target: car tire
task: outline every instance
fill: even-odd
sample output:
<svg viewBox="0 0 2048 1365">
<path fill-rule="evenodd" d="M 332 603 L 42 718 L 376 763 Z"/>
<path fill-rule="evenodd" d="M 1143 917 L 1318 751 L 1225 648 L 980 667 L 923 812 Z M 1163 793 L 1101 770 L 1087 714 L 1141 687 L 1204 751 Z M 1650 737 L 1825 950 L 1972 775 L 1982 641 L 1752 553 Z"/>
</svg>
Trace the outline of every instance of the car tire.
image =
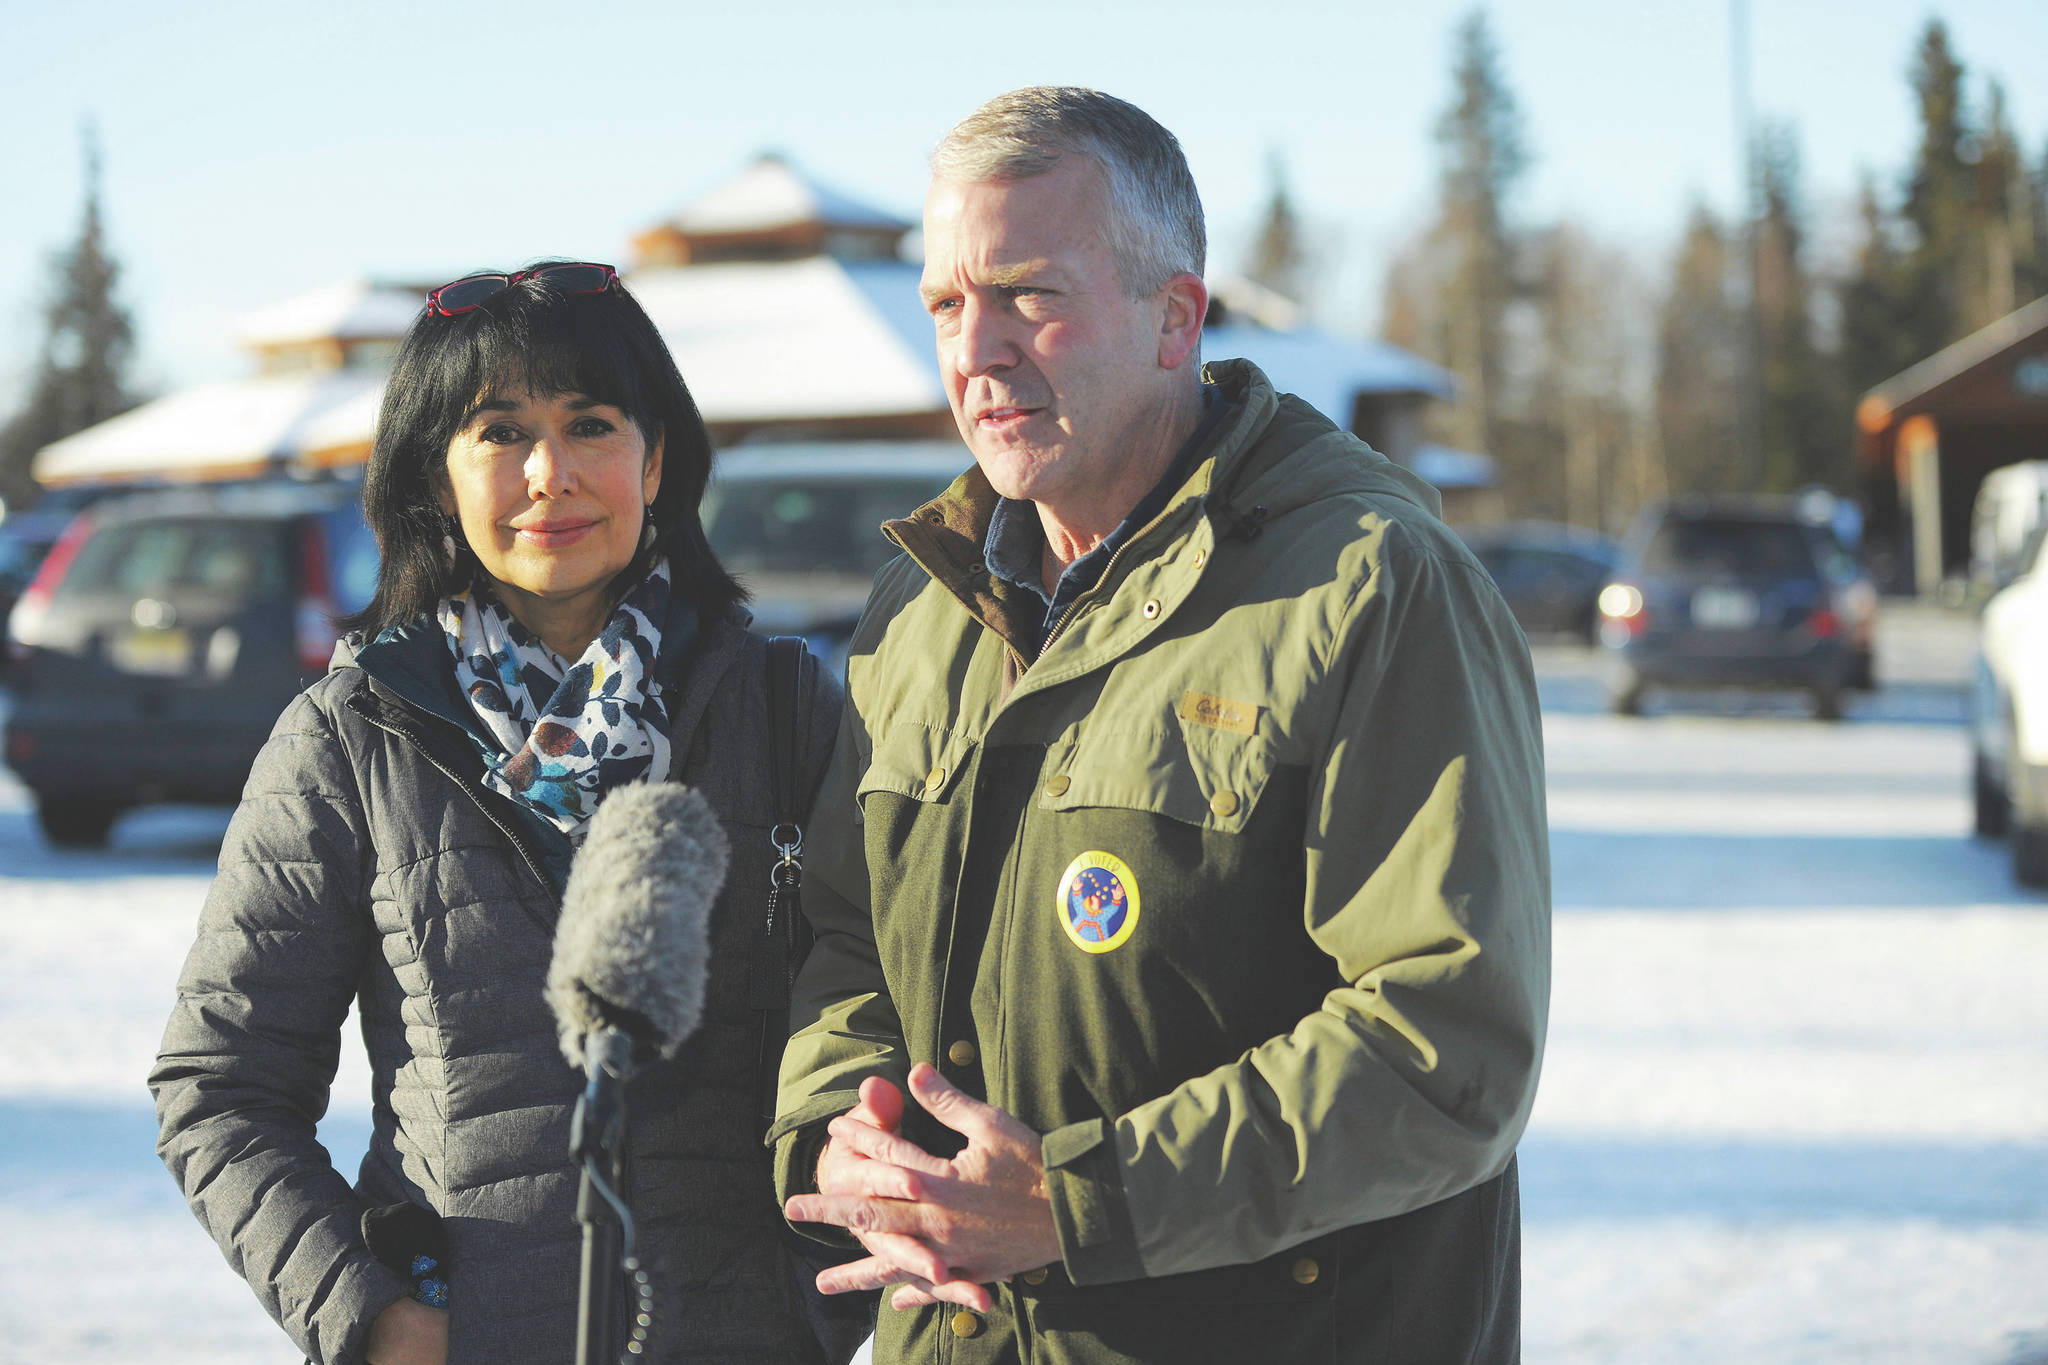
<svg viewBox="0 0 2048 1365">
<path fill-rule="evenodd" d="M 1978 836 L 1993 839 L 2004 836 L 2010 827 L 2011 807 L 2007 792 L 1994 780 L 1982 753 L 1973 755 L 1972 782 L 1975 832 Z"/>
<path fill-rule="evenodd" d="M 1644 690 L 1642 682 L 1631 677 L 1610 685 L 1607 696 L 1608 709 L 1617 716 L 1635 717 L 1642 715 Z"/>
<path fill-rule="evenodd" d="M 2012 861 L 2015 880 L 2025 888 L 2048 888 L 2048 825 L 2023 825 L 2014 827 L 2012 841 Z"/>
<path fill-rule="evenodd" d="M 1815 719 L 1825 722 L 1838 722 L 1844 719 L 1841 690 L 1833 685 L 1822 685 L 1812 689 L 1812 706 Z"/>
<path fill-rule="evenodd" d="M 89 799 L 41 797 L 37 804 L 37 821 L 45 837 L 52 846 L 67 848 L 100 848 L 106 845 L 118 811 L 110 805 Z"/>
</svg>

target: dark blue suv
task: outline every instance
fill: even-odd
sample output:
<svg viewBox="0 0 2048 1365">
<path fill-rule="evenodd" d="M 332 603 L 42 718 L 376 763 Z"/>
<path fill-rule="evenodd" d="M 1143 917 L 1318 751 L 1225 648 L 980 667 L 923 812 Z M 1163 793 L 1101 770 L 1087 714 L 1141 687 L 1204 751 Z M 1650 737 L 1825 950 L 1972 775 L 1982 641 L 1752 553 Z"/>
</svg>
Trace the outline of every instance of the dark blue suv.
<svg viewBox="0 0 2048 1365">
<path fill-rule="evenodd" d="M 12 614 L 8 629 L 10 711 L 4 738 L 5 761 L 35 796 L 39 823 L 52 844 L 102 845 L 120 811 L 155 802 L 233 803 L 277 716 L 296 693 L 324 673 L 335 642 L 333 616 L 362 608 L 374 590 L 378 554 L 361 517 L 355 483 L 277 483 L 136 494 L 107 500 L 80 514 L 49 554 Z"/>
<path fill-rule="evenodd" d="M 1868 686 L 1876 596 L 1870 581 L 1824 519 L 1806 515 L 1796 503 L 1746 499 L 1699 499 L 1651 510 L 1629 542 L 1621 567 L 1599 596 L 1601 641 L 1609 655 L 1608 700 L 1617 713 L 1636 714 L 1648 687 L 1803 688 L 1821 719 L 1840 719 L 1844 690 Z"/>
</svg>

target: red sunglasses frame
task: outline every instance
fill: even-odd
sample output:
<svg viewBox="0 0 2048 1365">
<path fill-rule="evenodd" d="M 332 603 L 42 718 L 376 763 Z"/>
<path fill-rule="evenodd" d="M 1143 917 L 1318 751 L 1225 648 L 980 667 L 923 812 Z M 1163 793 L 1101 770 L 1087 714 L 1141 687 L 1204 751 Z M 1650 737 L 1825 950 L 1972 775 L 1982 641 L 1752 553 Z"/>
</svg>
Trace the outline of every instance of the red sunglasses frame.
<svg viewBox="0 0 2048 1365">
<path fill-rule="evenodd" d="M 444 317 L 454 317 L 477 309 L 491 297 L 526 280 L 560 271 L 574 269 L 596 269 L 604 272 L 604 282 L 594 288 L 570 290 L 565 292 L 579 295 L 605 292 L 619 282 L 619 273 L 613 265 L 594 262 L 553 262 L 515 273 L 487 272 L 460 278 L 430 291 L 427 297 L 429 312 Z M 501 281 L 500 287 L 478 298 L 477 302 L 449 307 L 442 302 L 442 296 L 447 290 L 484 279 Z"/>
</svg>

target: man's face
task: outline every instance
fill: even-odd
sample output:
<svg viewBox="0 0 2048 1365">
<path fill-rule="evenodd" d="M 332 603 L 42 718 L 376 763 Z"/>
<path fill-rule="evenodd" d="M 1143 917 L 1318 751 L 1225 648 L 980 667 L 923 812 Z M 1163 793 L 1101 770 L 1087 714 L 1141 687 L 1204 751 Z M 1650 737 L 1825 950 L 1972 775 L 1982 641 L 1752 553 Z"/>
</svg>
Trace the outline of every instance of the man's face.
<svg viewBox="0 0 2048 1365">
<path fill-rule="evenodd" d="M 1007 497 L 1073 508 L 1106 489 L 1171 402 L 1171 373 L 1160 365 L 1163 306 L 1157 297 L 1133 300 L 1124 286 L 1110 245 L 1102 174 L 1090 160 L 1070 155 L 1050 172 L 1015 182 L 934 181 L 926 202 L 922 296 L 935 323 L 941 372 L 961 435 L 997 491 Z"/>
</svg>

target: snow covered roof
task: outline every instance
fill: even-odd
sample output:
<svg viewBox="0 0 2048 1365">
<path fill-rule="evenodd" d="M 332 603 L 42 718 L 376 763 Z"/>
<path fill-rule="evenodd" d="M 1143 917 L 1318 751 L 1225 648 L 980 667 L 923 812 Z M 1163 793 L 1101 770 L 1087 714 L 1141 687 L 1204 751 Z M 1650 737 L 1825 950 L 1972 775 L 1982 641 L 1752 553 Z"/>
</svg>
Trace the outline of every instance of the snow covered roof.
<svg viewBox="0 0 2048 1365">
<path fill-rule="evenodd" d="M 1414 394 L 1449 400 L 1455 394 L 1455 381 L 1450 372 L 1389 343 L 1349 341 L 1309 328 L 1281 332 L 1249 324 L 1227 322 L 1204 330 L 1202 352 L 1205 361 L 1244 357 L 1258 366 L 1280 391 L 1293 393 L 1342 426 L 1352 421 L 1354 400 L 1360 394 Z"/>
<path fill-rule="evenodd" d="M 947 411 L 929 320 L 917 295 L 920 267 L 899 261 L 813 256 L 784 261 L 733 261 L 637 271 L 627 282 L 667 342 L 706 420 L 714 425 L 815 424 L 859 418 L 942 417 Z M 346 370 L 222 382 L 176 393 L 49 446 L 36 457 L 36 476 L 48 482 L 161 476 L 188 477 L 270 463 L 326 464 L 361 459 L 370 445 L 384 382 L 381 373 Z M 1206 331 L 1204 356 L 1250 358 L 1284 391 L 1294 392 L 1339 423 L 1349 422 L 1359 393 L 1452 394 L 1450 374 L 1391 345 L 1346 341 L 1313 331 L 1281 332 L 1239 322 Z M 293 335 L 400 336 L 421 307 L 419 293 L 357 285 L 317 291 L 250 319 L 243 337 L 280 340 Z"/>
<path fill-rule="evenodd" d="M 349 370 L 285 376 L 268 376 L 203 385 L 166 396 L 44 447 L 35 458 L 33 475 L 39 482 L 52 483 L 145 476 L 197 477 L 279 463 L 314 454 L 336 445 L 366 445 L 384 380 L 383 375 Z"/>
<path fill-rule="evenodd" d="M 730 181 L 720 185 L 681 210 L 672 225 L 686 234 L 735 234 L 805 225 L 905 232 L 912 224 L 860 201 L 802 173 L 779 156 L 767 153 Z"/>
<path fill-rule="evenodd" d="M 244 346 L 263 347 L 327 339 L 351 340 L 396 339 L 404 335 L 425 305 L 425 290 L 375 284 L 362 280 L 347 280 L 288 299 L 244 316 L 237 325 L 237 338 Z"/>
<path fill-rule="evenodd" d="M 939 380 L 930 325 L 917 294 L 919 267 L 897 261 L 851 262 L 823 256 L 780 262 L 737 262 L 635 272 L 628 285 L 661 331 L 707 422 L 820 420 L 839 417 L 944 412 L 948 404 Z"/>
</svg>

